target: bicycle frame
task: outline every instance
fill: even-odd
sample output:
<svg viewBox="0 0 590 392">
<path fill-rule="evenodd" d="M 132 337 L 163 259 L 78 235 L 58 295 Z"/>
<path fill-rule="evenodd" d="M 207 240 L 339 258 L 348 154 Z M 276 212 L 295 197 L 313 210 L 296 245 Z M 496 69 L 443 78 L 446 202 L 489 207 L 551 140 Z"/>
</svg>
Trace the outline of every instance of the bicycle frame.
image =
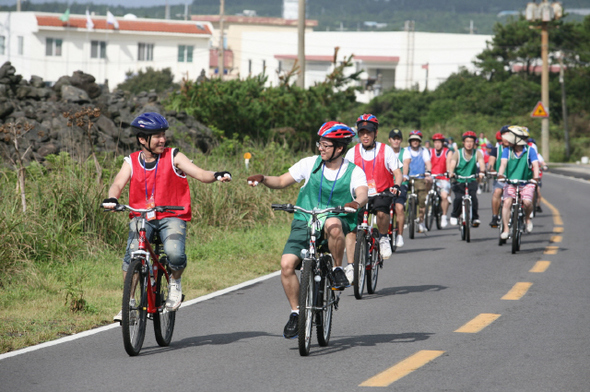
<svg viewBox="0 0 590 392">
<path fill-rule="evenodd" d="M 470 208 L 469 215 L 471 220 L 472 218 L 472 208 L 473 210 L 472 199 L 470 195 L 469 196 L 469 191 L 468 187 L 469 181 L 465 182 L 465 186 L 464 195 L 462 198 L 462 217 L 461 215 L 462 224 L 465 225 L 470 224 L 470 222 L 466 222 L 465 218 L 466 214 L 465 205 L 465 201 L 469 200 L 470 204 Z M 457 175 L 458 178 L 465 179 L 470 179 L 475 178 L 475 175 L 467 176 L 463 176 Z"/>
</svg>

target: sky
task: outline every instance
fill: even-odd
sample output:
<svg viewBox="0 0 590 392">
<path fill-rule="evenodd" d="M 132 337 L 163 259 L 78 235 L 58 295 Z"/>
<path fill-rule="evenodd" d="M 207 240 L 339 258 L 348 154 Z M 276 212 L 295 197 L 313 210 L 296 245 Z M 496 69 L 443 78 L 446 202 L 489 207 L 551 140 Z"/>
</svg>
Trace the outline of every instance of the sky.
<svg viewBox="0 0 590 392">
<path fill-rule="evenodd" d="M 68 0 L 25 0 L 34 3 L 53 2 L 55 1 L 66 4 L 75 2 L 79 4 L 91 3 L 98 4 L 104 4 L 112 6 L 121 5 L 128 7 L 137 7 L 165 5 L 167 0 Z M 168 0 L 169 5 L 175 5 L 179 4 L 192 3 L 192 0 Z M 0 0 L 0 5 L 8 6 L 16 4 L 16 0 Z M 24 0 L 21 0 L 21 5 Z"/>
</svg>

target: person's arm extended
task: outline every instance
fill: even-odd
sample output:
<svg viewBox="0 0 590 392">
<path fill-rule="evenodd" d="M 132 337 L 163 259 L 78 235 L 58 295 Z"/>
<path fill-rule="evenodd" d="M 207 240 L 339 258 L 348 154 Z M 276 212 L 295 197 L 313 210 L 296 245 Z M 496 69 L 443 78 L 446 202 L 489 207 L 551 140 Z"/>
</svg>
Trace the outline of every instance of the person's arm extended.
<svg viewBox="0 0 590 392">
<path fill-rule="evenodd" d="M 187 175 L 200 181 L 204 183 L 211 183 L 217 181 L 215 177 L 215 172 L 211 171 L 205 170 L 197 166 L 193 163 L 183 153 L 179 152 L 174 159 L 175 166 Z M 232 178 L 228 177 L 221 177 L 220 181 L 228 181 Z"/>
<path fill-rule="evenodd" d="M 248 177 L 248 184 L 253 187 L 261 183 L 269 188 L 274 189 L 282 189 L 287 187 L 296 183 L 296 182 L 292 175 L 288 172 L 280 176 L 266 176 L 259 174 Z"/>
</svg>

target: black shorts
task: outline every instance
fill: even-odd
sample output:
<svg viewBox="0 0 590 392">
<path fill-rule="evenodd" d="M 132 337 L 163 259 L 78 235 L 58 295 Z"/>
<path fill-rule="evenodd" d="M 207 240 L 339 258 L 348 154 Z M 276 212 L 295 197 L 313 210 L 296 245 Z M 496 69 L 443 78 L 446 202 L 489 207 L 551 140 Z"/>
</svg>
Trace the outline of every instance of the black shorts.
<svg viewBox="0 0 590 392">
<path fill-rule="evenodd" d="M 407 198 L 407 192 L 408 190 L 407 185 L 401 185 L 400 189 L 400 193 L 394 200 L 395 204 L 400 204 L 405 206 Z"/>
<path fill-rule="evenodd" d="M 367 206 L 370 212 L 382 211 L 387 214 L 389 214 L 391 204 L 393 203 L 393 196 L 379 195 L 374 197 L 370 197 Z M 357 219 L 357 224 L 362 224 L 363 220 L 363 214 L 360 210 Z"/>
</svg>

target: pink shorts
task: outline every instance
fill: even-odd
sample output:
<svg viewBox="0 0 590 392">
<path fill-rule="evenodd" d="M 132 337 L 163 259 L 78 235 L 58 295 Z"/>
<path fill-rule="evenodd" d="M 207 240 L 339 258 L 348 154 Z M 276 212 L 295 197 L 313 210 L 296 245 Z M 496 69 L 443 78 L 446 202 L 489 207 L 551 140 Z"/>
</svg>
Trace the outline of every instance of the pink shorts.
<svg viewBox="0 0 590 392">
<path fill-rule="evenodd" d="M 521 198 L 524 200 L 532 201 L 534 196 L 535 190 L 535 184 L 529 183 L 525 185 L 519 185 Z M 503 191 L 503 196 L 506 200 L 506 198 L 514 198 L 516 194 L 516 185 L 506 184 Z"/>
</svg>

